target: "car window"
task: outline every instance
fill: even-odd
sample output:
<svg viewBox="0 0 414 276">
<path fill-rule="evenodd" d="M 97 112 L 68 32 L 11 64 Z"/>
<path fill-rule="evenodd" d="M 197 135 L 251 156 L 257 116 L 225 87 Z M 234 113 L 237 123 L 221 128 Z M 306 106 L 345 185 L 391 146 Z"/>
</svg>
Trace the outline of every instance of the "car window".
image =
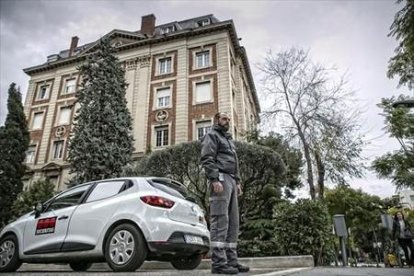
<svg viewBox="0 0 414 276">
<path fill-rule="evenodd" d="M 63 193 L 56 197 L 48 207 L 46 211 L 62 209 L 63 208 L 70 207 L 78 204 L 81 198 L 86 191 L 90 188 L 91 184 L 89 185 L 85 185 L 75 188 Z"/>
<path fill-rule="evenodd" d="M 187 196 L 187 192 L 185 188 L 184 188 L 181 183 L 180 185 L 173 182 L 160 179 L 150 179 L 149 182 L 152 186 L 165 192 L 177 197 L 185 199 Z"/>
<path fill-rule="evenodd" d="M 119 193 L 125 182 L 126 181 L 110 181 L 108 182 L 102 182 L 97 184 L 88 197 L 86 201 L 87 202 L 89 202 L 99 200 L 106 198 L 111 197 Z"/>
</svg>

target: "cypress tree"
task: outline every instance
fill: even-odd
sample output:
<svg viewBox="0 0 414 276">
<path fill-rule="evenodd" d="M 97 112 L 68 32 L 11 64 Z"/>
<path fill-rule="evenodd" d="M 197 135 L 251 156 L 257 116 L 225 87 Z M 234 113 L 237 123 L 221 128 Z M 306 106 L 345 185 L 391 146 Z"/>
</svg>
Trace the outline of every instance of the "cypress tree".
<svg viewBox="0 0 414 276">
<path fill-rule="evenodd" d="M 18 194 L 22 191 L 23 187 L 22 178 L 25 172 L 25 165 L 23 164 L 25 157 L 25 153 L 28 147 L 30 138 L 24 113 L 21 94 L 15 83 L 11 83 L 8 92 L 8 102 L 7 104 L 8 112 L 4 126 L 0 127 L 0 227 L 6 224 L 11 217 L 11 208 L 13 203 L 16 199 Z"/>
<path fill-rule="evenodd" d="M 119 59 L 113 55 L 114 50 L 109 44 L 109 40 L 100 40 L 96 50 L 79 69 L 82 81 L 81 86 L 77 93 L 77 99 L 80 106 L 76 113 L 74 120 L 74 126 L 69 145 L 69 151 L 68 160 L 71 165 L 71 173 L 75 174 L 71 182 L 71 185 L 94 180 L 120 176 L 123 167 L 130 162 L 133 149 L 132 127 L 131 118 L 125 97 L 127 85 L 124 72 L 119 63 Z"/>
</svg>

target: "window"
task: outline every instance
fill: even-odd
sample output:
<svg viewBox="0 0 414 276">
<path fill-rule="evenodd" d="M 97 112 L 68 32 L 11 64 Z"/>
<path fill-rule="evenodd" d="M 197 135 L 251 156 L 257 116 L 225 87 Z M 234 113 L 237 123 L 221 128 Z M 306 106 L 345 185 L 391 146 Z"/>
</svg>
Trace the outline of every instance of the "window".
<svg viewBox="0 0 414 276">
<path fill-rule="evenodd" d="M 171 65 L 172 63 L 172 58 L 170 57 L 166 57 L 168 58 L 163 58 L 159 59 L 159 74 L 164 74 L 171 73 L 172 71 Z"/>
<path fill-rule="evenodd" d="M 163 88 L 157 89 L 156 96 L 156 107 L 158 108 L 169 107 L 170 105 L 171 90 L 168 86 L 168 88 Z"/>
<path fill-rule="evenodd" d="M 156 147 L 168 146 L 169 134 L 168 127 L 157 127 L 155 128 L 156 140 Z"/>
<path fill-rule="evenodd" d="M 175 31 L 175 29 L 174 25 L 170 25 L 172 26 L 165 27 L 163 30 L 163 33 L 166 34 L 170 33 Z"/>
<path fill-rule="evenodd" d="M 204 20 L 197 21 L 197 26 L 200 27 L 205 26 L 210 24 L 210 20 L 208 18 L 206 19 L 202 19 Z"/>
<path fill-rule="evenodd" d="M 59 111 L 58 125 L 66 125 L 70 124 L 71 111 L 71 107 L 67 106 L 69 107 L 61 107 Z"/>
<path fill-rule="evenodd" d="M 25 163 L 34 163 L 35 159 L 36 145 L 32 145 L 34 146 L 29 146 L 27 152 L 26 150 L 26 154 Z"/>
<path fill-rule="evenodd" d="M 201 140 L 208 131 L 210 131 L 211 127 L 211 121 L 205 121 L 201 122 L 198 122 L 196 123 L 197 137 L 198 140 Z"/>
<path fill-rule="evenodd" d="M 32 124 L 32 129 L 40 129 L 42 128 L 43 120 L 43 112 L 37 112 L 39 113 L 34 113 Z"/>
<path fill-rule="evenodd" d="M 85 201 L 88 202 L 99 200 L 113 196 L 119 193 L 120 190 L 124 184 L 124 181 L 114 181 L 112 182 L 105 182 L 97 184 L 97 185 L 92 191 L 88 197 L 89 198 Z"/>
<path fill-rule="evenodd" d="M 162 191 L 177 197 L 185 199 L 188 195 L 188 192 L 184 185 L 180 183 L 179 182 L 162 179 L 158 179 L 154 178 L 156 179 L 149 179 L 147 180 L 151 185 L 152 186 Z"/>
<path fill-rule="evenodd" d="M 41 85 L 39 89 L 37 94 L 37 98 L 35 99 L 39 100 L 43 100 L 48 98 L 49 97 L 49 93 L 50 87 L 49 85 Z"/>
<path fill-rule="evenodd" d="M 210 51 L 204 51 L 196 53 L 196 67 L 199 68 L 209 67 L 210 65 Z"/>
<path fill-rule="evenodd" d="M 62 159 L 63 157 L 63 153 L 64 141 L 62 140 L 58 140 L 60 141 L 55 141 L 53 142 L 52 155 L 52 159 Z"/>
<path fill-rule="evenodd" d="M 414 195 L 410 195 L 410 201 L 413 202 L 414 202 Z"/>
<path fill-rule="evenodd" d="M 195 87 L 196 93 L 195 92 L 196 95 L 195 99 L 196 103 L 200 103 L 207 102 L 211 101 L 211 82 L 209 81 L 205 82 L 196 83 Z"/>
<path fill-rule="evenodd" d="M 66 79 L 63 94 L 67 94 L 74 93 L 76 89 L 76 79 L 74 78 L 70 78 L 72 79 Z"/>
<path fill-rule="evenodd" d="M 79 204 L 79 202 L 85 192 L 90 188 L 91 184 L 87 185 L 84 185 L 67 191 L 56 197 L 47 209 L 47 211 L 60 209 L 73 206 Z"/>
</svg>

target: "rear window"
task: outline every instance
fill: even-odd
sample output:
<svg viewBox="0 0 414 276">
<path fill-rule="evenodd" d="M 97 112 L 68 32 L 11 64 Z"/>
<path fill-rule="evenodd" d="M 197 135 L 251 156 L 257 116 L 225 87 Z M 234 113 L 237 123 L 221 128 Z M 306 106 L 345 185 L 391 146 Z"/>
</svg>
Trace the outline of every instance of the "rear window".
<svg viewBox="0 0 414 276">
<path fill-rule="evenodd" d="M 167 193 L 180 198 L 185 199 L 187 198 L 188 194 L 188 193 L 185 187 L 181 184 L 170 181 L 166 179 L 149 179 L 148 182 L 154 187 Z"/>
<path fill-rule="evenodd" d="M 90 202 L 107 198 L 111 197 L 119 193 L 125 182 L 126 181 L 108 181 L 110 182 L 106 182 L 98 183 L 97 185 L 92 191 L 88 197 L 86 201 L 86 202 Z"/>
</svg>

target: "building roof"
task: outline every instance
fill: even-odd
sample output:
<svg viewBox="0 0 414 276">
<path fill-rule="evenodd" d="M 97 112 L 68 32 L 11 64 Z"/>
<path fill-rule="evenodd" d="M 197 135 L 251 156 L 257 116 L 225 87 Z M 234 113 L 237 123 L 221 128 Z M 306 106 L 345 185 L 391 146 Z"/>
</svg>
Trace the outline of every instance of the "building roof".
<svg viewBox="0 0 414 276">
<path fill-rule="evenodd" d="M 79 46 L 74 49 L 72 55 L 69 55 L 70 49 L 63 50 L 56 54 L 48 56 L 48 60 L 43 64 L 23 69 L 24 72 L 30 76 L 42 72 L 50 70 L 84 60 L 89 54 L 93 52 L 94 47 L 98 44 L 100 39 L 105 38 L 114 38 L 118 37 L 128 39 L 129 42 L 115 47 L 118 51 L 122 51 L 146 45 L 150 45 L 180 38 L 187 37 L 226 30 L 228 31 L 232 42 L 235 49 L 240 56 L 246 71 L 247 79 L 251 88 L 256 108 L 258 113 L 260 112 L 260 107 L 250 67 L 245 49 L 241 46 L 232 20 L 220 21 L 211 14 L 203 16 L 197 17 L 181 21 L 177 21 L 155 26 L 154 35 L 150 36 L 143 34 L 139 31 L 128 31 L 115 29 L 105 35 L 97 41 Z M 202 22 L 208 22 L 204 25 Z"/>
</svg>

